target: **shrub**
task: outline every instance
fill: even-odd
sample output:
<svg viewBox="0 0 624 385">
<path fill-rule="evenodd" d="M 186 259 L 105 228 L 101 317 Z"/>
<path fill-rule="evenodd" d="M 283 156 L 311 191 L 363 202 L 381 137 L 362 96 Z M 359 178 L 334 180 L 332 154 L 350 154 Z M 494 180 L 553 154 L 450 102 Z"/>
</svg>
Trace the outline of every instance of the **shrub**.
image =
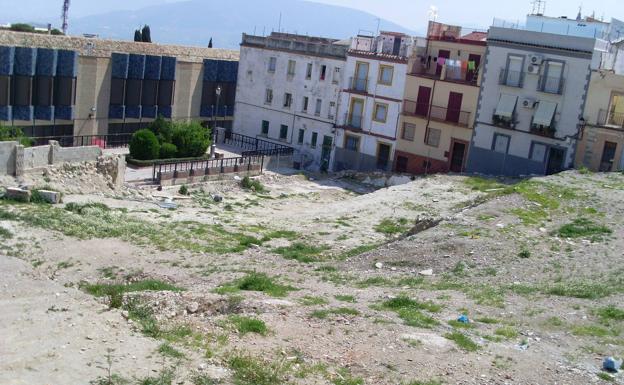
<svg viewBox="0 0 624 385">
<path fill-rule="evenodd" d="M 153 121 L 148 127 L 158 138 L 160 143 L 164 143 L 171 142 L 174 127 L 174 123 L 170 121 L 165 120 L 160 114 L 158 118 Z"/>
<path fill-rule="evenodd" d="M 178 149 L 177 148 L 175 144 L 169 143 L 165 142 L 161 144 L 159 155 L 160 159 L 171 159 L 176 157 Z"/>
<path fill-rule="evenodd" d="M 24 23 L 15 23 L 10 25 L 10 31 L 36 33 L 35 29 L 32 25 Z"/>
<path fill-rule="evenodd" d="M 258 192 L 263 192 L 265 189 L 261 182 L 257 180 L 252 179 L 248 176 L 245 176 L 241 181 L 241 186 L 242 188 L 252 190 Z"/>
<path fill-rule="evenodd" d="M 131 157 L 136 159 L 143 160 L 157 159 L 159 155 L 160 145 L 156 136 L 150 129 L 142 129 L 135 132 L 132 137 L 129 145 Z"/>
<path fill-rule="evenodd" d="M 210 143 L 209 135 L 206 129 L 197 122 L 192 122 L 190 123 L 177 123 L 174 128 L 172 134 L 171 142 L 178 148 L 177 157 L 197 157 L 205 155 Z"/>
<path fill-rule="evenodd" d="M 17 141 L 22 145 L 26 147 L 30 147 L 34 144 L 34 140 L 25 136 L 22 131 L 19 127 L 9 127 L 0 125 L 0 141 Z"/>
<path fill-rule="evenodd" d="M 189 193 L 188 187 L 186 185 L 182 185 L 179 189 L 179 191 L 178 191 L 180 195 L 188 195 Z"/>
</svg>

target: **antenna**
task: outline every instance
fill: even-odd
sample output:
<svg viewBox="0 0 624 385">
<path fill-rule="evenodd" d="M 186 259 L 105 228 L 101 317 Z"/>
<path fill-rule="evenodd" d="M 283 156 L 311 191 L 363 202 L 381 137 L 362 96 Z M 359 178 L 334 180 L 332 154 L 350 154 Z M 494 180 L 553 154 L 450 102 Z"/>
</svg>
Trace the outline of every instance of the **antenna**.
<svg viewBox="0 0 624 385">
<path fill-rule="evenodd" d="M 435 6 L 433 5 L 429 7 L 428 14 L 429 20 L 436 21 L 438 16 L 438 8 Z"/>
<path fill-rule="evenodd" d="M 68 26 L 69 12 L 70 0 L 64 0 L 62 11 L 62 31 L 65 36 L 67 34 Z"/>
<path fill-rule="evenodd" d="M 279 32 L 281 32 L 281 27 L 282 13 L 280 12 L 279 16 L 278 31 Z"/>
<path fill-rule="evenodd" d="M 531 1 L 532 9 L 531 15 L 543 16 L 545 14 L 546 4 L 546 0 L 533 0 Z"/>
</svg>

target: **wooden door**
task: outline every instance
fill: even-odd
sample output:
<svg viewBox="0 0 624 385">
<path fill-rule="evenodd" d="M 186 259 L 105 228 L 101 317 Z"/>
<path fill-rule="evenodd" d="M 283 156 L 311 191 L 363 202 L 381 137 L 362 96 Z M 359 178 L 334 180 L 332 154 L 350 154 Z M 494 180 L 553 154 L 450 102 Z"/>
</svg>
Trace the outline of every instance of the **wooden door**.
<svg viewBox="0 0 624 385">
<path fill-rule="evenodd" d="M 416 115 L 425 117 L 428 116 L 429 110 L 429 103 L 431 95 L 431 87 L 420 86 L 419 88 L 416 107 L 415 112 Z"/>
<path fill-rule="evenodd" d="M 463 97 L 463 94 L 454 92 L 450 92 L 449 97 L 448 105 L 447 106 L 446 121 L 454 123 L 458 123 L 460 116 Z"/>
<path fill-rule="evenodd" d="M 450 170 L 452 172 L 461 173 L 463 170 L 464 160 L 466 149 L 466 145 L 464 142 L 454 141 L 451 149 Z"/>
</svg>

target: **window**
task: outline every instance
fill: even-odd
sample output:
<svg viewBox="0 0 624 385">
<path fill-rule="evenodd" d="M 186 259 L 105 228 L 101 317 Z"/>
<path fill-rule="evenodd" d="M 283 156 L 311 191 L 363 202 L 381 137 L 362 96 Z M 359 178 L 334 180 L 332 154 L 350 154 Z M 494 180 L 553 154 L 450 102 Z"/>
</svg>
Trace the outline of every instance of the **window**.
<svg viewBox="0 0 624 385">
<path fill-rule="evenodd" d="M 536 161 L 542 163 L 544 162 L 547 146 L 544 144 L 536 142 L 533 142 L 531 147 L 530 158 L 531 160 Z"/>
<path fill-rule="evenodd" d="M 333 76 L 332 83 L 337 84 L 340 82 L 340 71 L 341 71 L 339 67 L 335 67 L 333 72 Z"/>
<path fill-rule="evenodd" d="M 298 144 L 303 144 L 304 140 L 305 130 L 303 129 L 299 129 L 298 136 Z"/>
<path fill-rule="evenodd" d="M 35 81 L 35 89 L 33 94 L 34 98 L 33 101 L 33 105 L 40 106 L 51 106 L 53 97 L 53 77 L 49 76 L 38 76 Z"/>
<path fill-rule="evenodd" d="M 563 63 L 559 62 L 552 61 L 548 61 L 546 64 L 545 76 L 541 77 L 540 91 L 547 93 L 557 94 L 561 94 L 563 87 Z"/>
<path fill-rule="evenodd" d="M 28 76 L 22 76 L 15 75 L 13 78 L 13 105 L 18 106 L 30 106 L 32 101 L 32 77 Z"/>
<path fill-rule="evenodd" d="M 513 87 L 523 87 L 523 83 L 524 73 L 523 69 L 524 65 L 524 56 L 509 55 L 507 63 L 507 67 L 502 76 L 502 84 Z"/>
<path fill-rule="evenodd" d="M 126 97 L 125 101 L 126 105 L 131 106 L 137 106 L 141 104 L 141 98 L 142 80 L 138 79 L 127 79 L 126 86 Z"/>
<path fill-rule="evenodd" d="M 402 135 L 401 133 L 401 138 L 405 140 L 413 141 L 415 136 L 415 132 L 416 126 L 413 124 L 408 123 L 404 123 L 403 126 Z"/>
<path fill-rule="evenodd" d="M 440 142 L 441 133 L 441 129 L 429 128 L 426 135 L 425 139 L 425 143 L 430 146 L 434 147 L 438 147 Z"/>
<path fill-rule="evenodd" d="M 609 125 L 613 126 L 622 127 L 624 126 L 624 94 L 613 94 L 610 101 L 609 108 L 606 115 L 599 124 Z"/>
<path fill-rule="evenodd" d="M 557 103 L 542 100 L 539 102 L 533 118 L 532 126 L 535 128 L 549 128 L 553 126 L 554 117 L 557 107 Z"/>
<path fill-rule="evenodd" d="M 314 148 L 316 147 L 318 138 L 318 134 L 317 132 L 313 132 L 312 134 L 311 143 L 311 147 Z"/>
<path fill-rule="evenodd" d="M 270 73 L 275 73 L 276 69 L 277 58 L 275 57 L 271 57 L 269 58 L 268 71 Z"/>
<path fill-rule="evenodd" d="M 495 134 L 492 147 L 493 151 L 500 153 L 506 154 L 508 151 L 510 139 L 510 137 L 506 135 L 499 134 Z"/>
<path fill-rule="evenodd" d="M 288 63 L 287 74 L 290 78 L 291 77 L 295 75 L 296 61 L 292 60 L 289 60 Z"/>
<path fill-rule="evenodd" d="M 330 104 L 328 114 L 328 119 L 334 119 L 335 116 L 334 113 L 336 105 L 336 103 L 332 101 Z"/>
<path fill-rule="evenodd" d="M 378 80 L 379 84 L 386 85 L 392 85 L 393 75 L 393 70 L 394 70 L 392 66 L 381 65 L 379 71 L 379 78 Z"/>
<path fill-rule="evenodd" d="M 322 107 L 322 99 L 316 99 L 315 114 L 316 116 L 320 116 Z"/>
<path fill-rule="evenodd" d="M 143 82 L 142 99 L 141 104 L 145 106 L 153 106 L 157 105 L 158 85 L 158 80 L 145 79 Z"/>
<path fill-rule="evenodd" d="M 54 104 L 57 106 L 71 106 L 75 104 L 76 90 L 76 79 L 71 77 L 56 77 L 55 82 L 54 91 L 55 89 Z M 141 80 L 135 87 L 137 87 L 136 91 L 140 96 L 141 92 Z M 140 104 L 140 97 L 137 102 L 137 105 Z"/>
<path fill-rule="evenodd" d="M 281 125 L 280 128 L 280 132 L 279 139 L 281 140 L 285 140 L 287 139 L 288 131 L 288 126 L 286 125 Z"/>
<path fill-rule="evenodd" d="M 397 172 L 407 172 L 408 160 L 408 158 L 404 156 L 397 156 L 396 169 Z"/>
<path fill-rule="evenodd" d="M 326 65 L 322 65 L 321 67 L 320 74 L 320 79 L 321 81 L 325 80 L 326 77 L 327 67 Z"/>
<path fill-rule="evenodd" d="M 268 105 L 272 104 L 273 96 L 273 90 L 271 89 L 266 89 L 265 98 L 265 104 L 269 104 Z"/>
<path fill-rule="evenodd" d="M 158 106 L 169 106 L 173 105 L 174 100 L 175 80 L 159 80 L 158 101 Z"/>
<path fill-rule="evenodd" d="M 290 108 L 292 104 L 292 94 L 288 93 L 285 93 L 284 98 L 284 102 L 283 107 L 288 108 Z"/>
<path fill-rule="evenodd" d="M 375 104 L 373 120 L 377 121 L 378 122 L 385 123 L 387 118 L 388 106 L 389 105 L 381 103 L 377 103 Z"/>
<path fill-rule="evenodd" d="M 307 65 L 306 72 L 306 79 L 311 79 L 312 75 L 313 64 L 312 63 L 308 63 Z"/>
<path fill-rule="evenodd" d="M 345 149 L 349 150 L 350 151 L 358 152 L 359 150 L 359 144 L 360 138 L 355 136 L 350 135 L 346 135 L 345 138 Z"/>
<path fill-rule="evenodd" d="M 261 130 L 261 135 L 266 136 L 268 136 L 269 132 L 269 121 L 264 120 L 262 121 Z"/>
<path fill-rule="evenodd" d="M 10 78 L 11 77 L 7 76 L 0 75 L 0 106 L 5 106 L 10 105 Z"/>
<path fill-rule="evenodd" d="M 306 96 L 304 96 L 303 99 L 303 105 L 302 110 L 303 112 L 307 112 L 309 103 L 309 98 Z"/>
</svg>

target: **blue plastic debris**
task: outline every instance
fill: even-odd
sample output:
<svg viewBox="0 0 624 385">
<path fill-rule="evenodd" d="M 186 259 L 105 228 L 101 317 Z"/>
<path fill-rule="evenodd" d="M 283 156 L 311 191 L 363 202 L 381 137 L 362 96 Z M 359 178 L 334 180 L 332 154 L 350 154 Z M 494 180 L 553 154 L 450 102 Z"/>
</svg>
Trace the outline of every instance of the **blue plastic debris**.
<svg viewBox="0 0 624 385">
<path fill-rule="evenodd" d="M 470 321 L 467 315 L 460 315 L 457 320 L 458 322 L 466 324 L 470 323 Z"/>
<path fill-rule="evenodd" d="M 603 362 L 603 369 L 610 372 L 618 372 L 618 371 L 622 365 L 622 360 L 616 360 L 615 358 L 611 357 L 606 357 Z"/>
</svg>

